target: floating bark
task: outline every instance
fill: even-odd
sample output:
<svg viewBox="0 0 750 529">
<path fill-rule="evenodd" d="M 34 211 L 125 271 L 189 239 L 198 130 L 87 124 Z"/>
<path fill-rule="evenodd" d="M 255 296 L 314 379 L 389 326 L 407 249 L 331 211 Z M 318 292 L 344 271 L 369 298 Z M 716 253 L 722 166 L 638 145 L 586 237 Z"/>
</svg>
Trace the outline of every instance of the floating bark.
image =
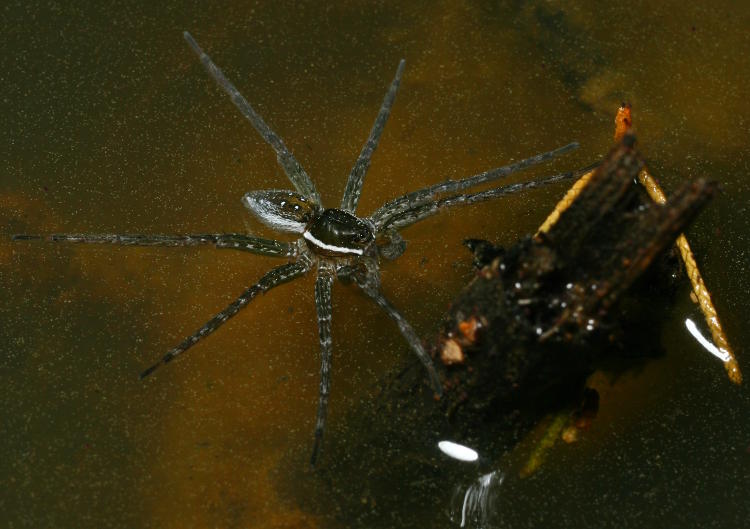
<svg viewBox="0 0 750 529">
<path fill-rule="evenodd" d="M 645 164 L 634 147 L 635 137 L 626 135 L 597 170 L 572 204 L 561 213 L 559 220 L 534 239 L 525 239 L 506 252 L 475 241 L 472 245 L 477 260 L 484 266 L 451 307 L 436 347 L 438 351 L 459 346 L 466 360 L 460 367 L 444 366 L 454 391 L 447 392 L 442 407 L 460 409 L 459 400 L 471 401 L 474 414 L 480 401 L 488 409 L 516 400 L 513 395 L 566 383 L 567 379 L 579 380 L 591 371 L 609 348 L 596 349 L 586 346 L 611 335 L 612 311 L 628 290 L 658 256 L 664 252 L 714 193 L 716 185 L 702 180 L 686 185 L 661 206 L 644 200 L 642 188 L 632 184 Z M 474 340 L 467 339 L 460 330 L 465 321 L 472 319 L 484 322 Z"/>
</svg>

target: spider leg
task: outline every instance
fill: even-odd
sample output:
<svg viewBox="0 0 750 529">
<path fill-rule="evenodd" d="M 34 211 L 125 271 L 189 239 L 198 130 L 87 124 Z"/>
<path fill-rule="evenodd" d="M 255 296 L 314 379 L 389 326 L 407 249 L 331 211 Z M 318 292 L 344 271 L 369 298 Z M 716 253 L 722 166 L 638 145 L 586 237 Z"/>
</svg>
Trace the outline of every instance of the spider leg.
<svg viewBox="0 0 750 529">
<path fill-rule="evenodd" d="M 297 244 L 279 241 L 271 239 L 266 239 L 240 234 L 221 234 L 216 236 L 216 247 L 222 249 L 231 249 L 250 252 L 263 255 L 283 257 L 296 257 L 298 250 Z"/>
<path fill-rule="evenodd" d="M 425 351 L 417 334 L 408 322 L 403 316 L 383 295 L 381 291 L 372 285 L 359 283 L 363 291 L 380 306 L 397 325 L 401 333 L 424 366 L 428 373 L 434 391 L 438 396 L 442 396 L 442 385 L 431 358 Z"/>
<path fill-rule="evenodd" d="M 315 287 L 315 302 L 318 320 L 321 360 L 318 407 L 314 435 L 314 443 L 310 461 L 311 465 L 315 465 L 322 440 L 326 419 L 330 388 L 330 373 L 332 354 L 331 323 L 332 313 L 331 290 L 334 275 L 328 266 L 319 266 Z"/>
<path fill-rule="evenodd" d="M 267 291 L 281 284 L 297 278 L 309 271 L 311 263 L 306 258 L 296 262 L 285 264 L 275 268 L 266 273 L 256 284 L 250 287 L 222 311 L 212 318 L 193 334 L 185 339 L 177 346 L 170 350 L 157 362 L 142 372 L 139 378 L 143 379 L 152 373 L 159 367 L 170 362 L 176 357 L 216 330 L 230 318 L 236 314 L 258 295 Z"/>
<path fill-rule="evenodd" d="M 526 182 L 517 183 L 476 193 L 454 195 L 430 202 L 402 211 L 398 214 L 390 217 L 384 228 L 398 230 L 434 215 L 443 210 L 453 206 L 472 204 L 498 198 L 529 189 L 540 187 L 576 177 L 589 171 L 589 168 L 577 171 L 562 173 Z"/>
<path fill-rule="evenodd" d="M 552 159 L 575 149 L 580 145 L 574 142 L 551 151 L 545 152 L 517 162 L 458 180 L 448 180 L 404 195 L 388 202 L 373 213 L 369 218 L 378 230 L 383 226 L 389 223 L 389 219 L 405 211 L 422 205 L 434 199 L 436 195 L 444 193 L 454 193 L 478 185 L 490 182 Z"/>
<path fill-rule="evenodd" d="M 170 235 L 114 234 L 53 234 L 48 237 L 36 235 L 19 234 L 12 237 L 13 241 L 28 240 L 47 240 L 53 242 L 88 243 L 101 244 L 115 244 L 127 246 L 195 246 L 203 244 L 213 244 L 218 248 L 239 250 L 263 255 L 283 257 L 293 257 L 298 253 L 296 244 L 254 237 L 242 234 L 206 234 Z"/>
<path fill-rule="evenodd" d="M 352 213 L 356 210 L 365 175 L 369 167 L 372 156 L 378 145 L 379 139 L 387 120 L 398 90 L 406 61 L 402 59 L 399 63 L 395 76 L 385 96 L 374 124 L 358 158 L 350 173 L 341 203 L 341 209 Z"/>
<path fill-rule="evenodd" d="M 263 138 L 276 152 L 278 162 L 296 189 L 303 195 L 320 204 L 320 197 L 311 179 L 278 135 L 272 131 L 262 118 L 252 107 L 236 88 L 225 76 L 221 70 L 201 48 L 186 30 L 183 34 L 186 41 L 198 56 L 204 67 L 217 83 L 230 97 L 233 103 Z"/>
</svg>

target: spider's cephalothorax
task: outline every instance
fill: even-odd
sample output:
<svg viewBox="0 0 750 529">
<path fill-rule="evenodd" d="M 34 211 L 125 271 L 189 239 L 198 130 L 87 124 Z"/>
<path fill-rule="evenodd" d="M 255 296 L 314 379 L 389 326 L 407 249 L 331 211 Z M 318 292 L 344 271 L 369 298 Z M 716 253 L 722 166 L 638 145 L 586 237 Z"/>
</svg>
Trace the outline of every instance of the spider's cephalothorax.
<svg viewBox="0 0 750 529">
<path fill-rule="evenodd" d="M 405 63 L 400 62 L 370 133 L 349 176 L 340 207 L 325 209 L 313 182 L 283 142 L 268 126 L 187 32 L 183 35 L 211 76 L 230 97 L 233 103 L 277 154 L 277 159 L 296 191 L 278 190 L 249 192 L 243 198 L 243 204 L 264 223 L 275 230 L 302 235 L 295 242 L 286 242 L 261 238 L 244 234 L 209 234 L 187 235 L 56 234 L 49 238 L 54 241 L 132 245 L 188 246 L 202 244 L 283 258 L 288 262 L 271 270 L 224 309 L 140 375 L 146 377 L 160 366 L 169 362 L 218 328 L 259 294 L 314 270 L 316 274 L 315 303 L 318 319 L 321 360 L 319 397 L 312 462 L 316 460 L 324 429 L 330 385 L 331 341 L 331 289 L 334 278 L 353 282 L 394 320 L 402 334 L 427 370 L 433 390 L 439 396 L 442 392 L 441 383 L 430 357 L 424 350 L 419 337 L 403 316 L 383 295 L 380 288 L 379 258 L 394 259 L 404 252 L 405 243 L 397 231 L 451 206 L 480 202 L 573 177 L 574 173 L 565 173 L 474 193 L 460 193 L 469 187 L 493 181 L 517 171 L 551 159 L 576 147 L 574 143 L 501 167 L 459 180 L 448 180 L 408 194 L 390 201 L 365 218 L 359 218 L 355 214 L 365 175 L 396 96 Z M 37 236 L 17 235 L 16 240 L 42 238 Z"/>
<path fill-rule="evenodd" d="M 318 254 L 331 257 L 352 256 L 360 256 L 365 254 L 368 249 L 373 249 L 375 237 L 374 231 L 369 223 L 344 210 L 336 209 L 327 209 L 309 224 L 303 235 L 311 250 Z"/>
</svg>

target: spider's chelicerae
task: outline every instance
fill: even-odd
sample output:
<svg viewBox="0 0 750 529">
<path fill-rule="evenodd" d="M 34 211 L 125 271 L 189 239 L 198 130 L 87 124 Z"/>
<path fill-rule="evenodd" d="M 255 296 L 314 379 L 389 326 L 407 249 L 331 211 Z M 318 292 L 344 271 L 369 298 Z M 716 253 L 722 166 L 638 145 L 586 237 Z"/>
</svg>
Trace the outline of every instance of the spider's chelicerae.
<svg viewBox="0 0 750 529">
<path fill-rule="evenodd" d="M 426 369 L 434 392 L 440 396 L 442 392 L 441 381 L 416 332 L 397 309 L 383 295 L 380 288 L 379 258 L 395 259 L 404 252 L 406 244 L 397 231 L 452 206 L 475 203 L 570 178 L 574 173 L 566 173 L 469 194 L 460 193 L 469 187 L 493 181 L 517 171 L 546 161 L 577 147 L 575 143 L 505 166 L 459 180 L 448 180 L 391 200 L 367 217 L 359 217 L 355 214 L 365 175 L 394 101 L 404 68 L 404 60 L 400 62 L 369 135 L 350 173 L 340 206 L 336 208 L 325 208 L 313 182 L 294 156 L 190 35 L 185 31 L 184 37 L 211 76 L 229 96 L 234 104 L 276 153 L 278 162 L 297 191 L 268 190 L 248 192 L 242 199 L 244 205 L 263 223 L 276 230 L 301 235 L 294 243 L 265 239 L 243 234 L 158 235 L 82 234 L 57 234 L 50 237 L 51 241 L 152 246 L 191 246 L 201 244 L 213 244 L 218 248 L 232 249 L 281 258 L 288 262 L 271 270 L 224 309 L 141 374 L 141 378 L 148 376 L 213 332 L 260 294 L 312 271 L 316 272 L 315 301 L 318 320 L 321 361 L 318 405 L 311 462 L 315 462 L 323 434 L 329 395 L 332 346 L 331 333 L 331 291 L 334 278 L 355 284 L 389 315 Z M 16 235 L 15 240 L 38 239 L 40 236 Z"/>
</svg>

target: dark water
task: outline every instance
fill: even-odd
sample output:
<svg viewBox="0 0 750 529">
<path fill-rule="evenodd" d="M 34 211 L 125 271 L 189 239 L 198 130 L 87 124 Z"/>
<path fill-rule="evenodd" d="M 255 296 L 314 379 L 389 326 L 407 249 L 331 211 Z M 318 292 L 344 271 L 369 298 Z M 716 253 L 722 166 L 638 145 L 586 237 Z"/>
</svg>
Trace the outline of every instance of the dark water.
<svg viewBox="0 0 750 529">
<path fill-rule="evenodd" d="M 453 3 L 271 2 L 242 6 L 163 3 L 77 7 L 23 2 L 3 7 L 0 187 L 0 371 L 2 378 L 0 461 L 0 517 L 5 527 L 351 527 L 359 524 L 340 508 L 337 483 L 316 502 L 300 502 L 296 476 L 282 460 L 309 451 L 317 396 L 318 350 L 310 277 L 282 287 L 259 299 L 198 348 L 145 382 L 136 374 L 225 305 L 275 263 L 269 258 L 200 249 L 81 247 L 9 243 L 10 233 L 91 232 L 168 233 L 262 231 L 249 218 L 238 200 L 246 190 L 289 187 L 271 152 L 208 78 L 180 35 L 187 28 L 287 143 L 312 176 L 327 204 L 336 204 L 400 57 L 408 62 L 403 84 L 364 188 L 360 211 L 367 213 L 394 196 L 446 178 L 467 175 L 578 139 L 582 148 L 549 170 L 583 166 L 605 153 L 611 141 L 613 113 L 622 99 L 633 103 L 639 141 L 654 173 L 668 190 L 698 176 L 720 180 L 723 190 L 688 233 L 742 368 L 750 375 L 748 277 L 748 169 L 750 8 L 734 2 L 602 4 L 598 2 Z M 670 308 L 662 334 L 666 356 L 613 381 L 601 374 L 593 381 L 602 393 L 601 411 L 592 429 L 575 445 L 556 445 L 541 472 L 523 481 L 508 470 L 524 457 L 522 448 L 497 460 L 505 480 L 493 488 L 489 527 L 744 527 L 750 515 L 750 397 L 745 387 L 731 386 L 721 365 L 686 335 L 683 319 L 701 320 L 684 289 Z M 556 187 L 438 217 L 405 231 L 410 250 L 383 270 L 384 288 L 423 337 L 429 335 L 448 302 L 470 275 L 469 257 L 459 242 L 469 235 L 507 244 L 536 227 L 564 190 Z M 334 370 L 330 424 L 373 396 L 373 383 L 411 355 L 395 329 L 365 298 L 338 284 L 334 289 Z M 403 479 L 404 504 L 440 505 L 415 522 L 413 512 L 378 511 L 376 494 L 363 498 L 362 508 L 379 527 L 452 527 L 460 517 L 460 498 L 469 483 L 444 483 L 444 496 L 436 498 L 429 476 L 409 475 Z M 355 431 L 346 433 L 352 451 L 365 451 Z"/>
</svg>

